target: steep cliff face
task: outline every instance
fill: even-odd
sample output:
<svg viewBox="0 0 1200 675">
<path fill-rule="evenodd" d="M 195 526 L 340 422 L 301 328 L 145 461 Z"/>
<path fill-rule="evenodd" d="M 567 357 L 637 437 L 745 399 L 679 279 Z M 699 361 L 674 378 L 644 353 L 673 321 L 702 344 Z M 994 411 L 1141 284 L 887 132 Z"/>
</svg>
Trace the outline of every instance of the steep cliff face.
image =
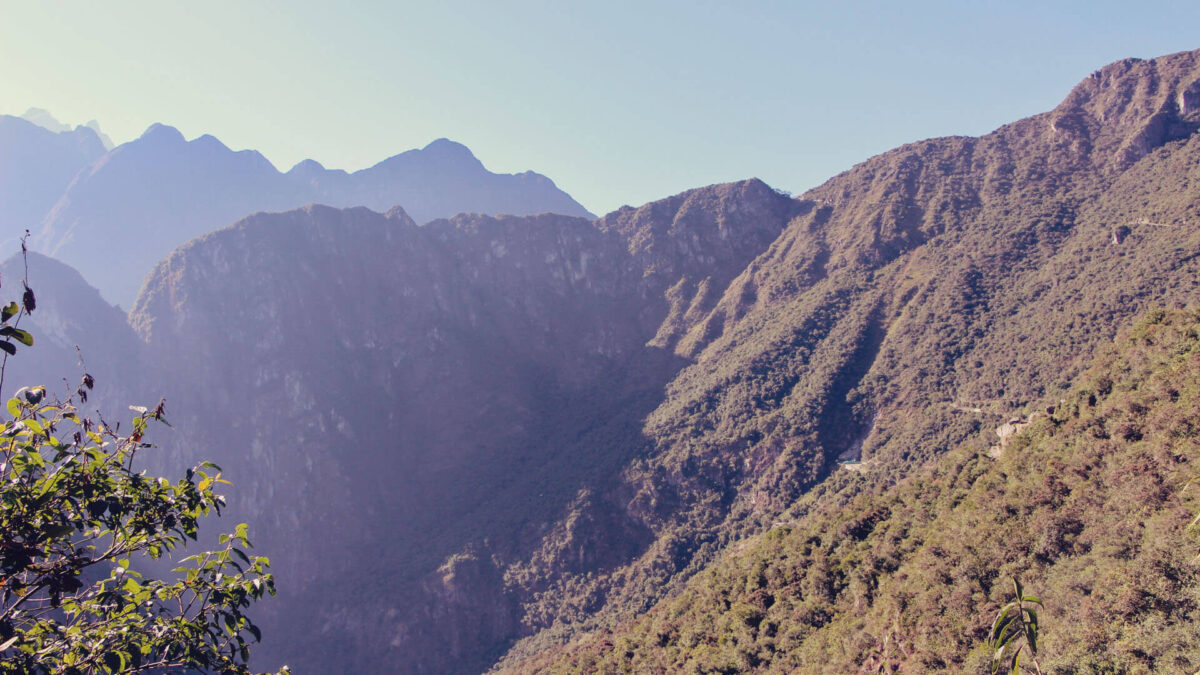
<svg viewBox="0 0 1200 675">
<path fill-rule="evenodd" d="M 642 445 L 641 422 L 683 360 L 651 342 L 668 312 L 663 293 L 687 273 L 726 282 L 786 221 L 786 200 L 758 182 L 706 188 L 674 199 L 676 203 L 715 203 L 730 213 L 769 213 L 772 221 L 687 216 L 697 236 L 669 268 L 646 275 L 646 260 L 631 253 L 623 237 L 582 219 L 551 215 L 498 218 L 468 214 L 418 227 L 403 211 L 338 210 L 316 206 L 281 214 L 261 214 L 180 247 L 153 271 L 131 317 L 161 375 L 179 436 L 176 460 L 215 459 L 236 482 L 230 512 L 255 524 L 257 539 L 279 568 L 282 596 L 269 627 L 282 636 L 322 631 L 360 646 L 353 662 L 322 644 L 286 645 L 318 669 L 376 668 L 401 658 L 412 670 L 482 669 L 527 629 L 521 602 L 553 580 L 538 572 L 514 578 L 509 567 L 532 553 L 563 509 L 588 509 L 585 519 L 568 527 L 573 539 L 592 538 L 576 550 L 571 569 L 621 565 L 649 540 L 604 489 Z M 335 572 L 318 550 L 345 560 Z"/>
<path fill-rule="evenodd" d="M 596 224 L 600 229 L 618 234 L 627 244 L 628 250 L 642 268 L 649 293 L 667 301 L 666 318 L 662 319 L 652 344 L 677 351 L 685 356 L 693 355 L 713 330 L 712 326 L 697 327 L 701 320 L 709 314 L 735 275 L 770 245 L 793 217 L 812 210 L 811 202 L 798 203 L 757 179 L 731 185 L 695 190 L 636 208 L 626 207 L 600 219 Z"/>
</svg>

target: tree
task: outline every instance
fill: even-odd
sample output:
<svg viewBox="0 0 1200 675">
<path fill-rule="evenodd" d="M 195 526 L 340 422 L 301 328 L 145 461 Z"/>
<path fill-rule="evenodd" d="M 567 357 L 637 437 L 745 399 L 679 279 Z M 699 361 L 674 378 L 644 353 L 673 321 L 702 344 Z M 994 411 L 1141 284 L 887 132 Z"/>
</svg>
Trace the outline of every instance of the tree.
<svg viewBox="0 0 1200 675">
<path fill-rule="evenodd" d="M 162 402 L 152 409 L 137 407 L 128 436 L 98 417 L 96 421 L 82 414 L 76 404 L 85 402 L 94 380 L 86 373 L 76 391 L 61 401 L 51 398 L 44 387 L 22 388 L 6 405 L 7 418 L 0 427 L 0 673 L 97 673 L 213 671 L 221 673 L 248 673 L 249 642 L 261 640 L 261 633 L 244 612 L 254 602 L 275 592 L 266 557 L 250 557 L 246 524 L 219 538 L 220 548 L 183 558 L 167 579 L 149 578 L 136 570 L 149 559 L 169 559 L 172 552 L 197 539 L 199 520 L 213 512 L 219 515 L 225 499 L 214 491 L 225 482 L 215 464 L 202 464 L 174 482 L 135 470 L 137 454 L 152 446 L 143 439 L 150 423 L 165 422 Z M 26 287 L 22 304 L 10 303 L 0 314 L 0 345 L 4 362 L 16 352 L 16 343 L 32 346 L 33 336 L 17 327 L 21 317 L 35 310 L 34 294 Z"/>
</svg>

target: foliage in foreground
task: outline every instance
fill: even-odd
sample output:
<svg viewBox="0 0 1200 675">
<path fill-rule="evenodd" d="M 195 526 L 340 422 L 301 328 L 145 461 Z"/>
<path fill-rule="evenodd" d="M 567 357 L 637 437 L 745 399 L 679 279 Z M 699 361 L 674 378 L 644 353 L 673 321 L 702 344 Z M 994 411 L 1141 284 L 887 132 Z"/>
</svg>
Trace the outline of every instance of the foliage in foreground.
<svg viewBox="0 0 1200 675">
<path fill-rule="evenodd" d="M 151 559 L 165 561 L 189 539 L 196 540 L 200 518 L 220 510 L 225 500 L 214 491 L 223 481 L 216 466 L 206 463 L 174 483 L 133 470 L 149 424 L 163 419 L 163 404 L 152 410 L 137 407 L 131 434 L 119 435 L 118 428 L 82 415 L 74 401 L 86 401 L 93 379 L 85 374 L 78 390 L 63 403 L 50 398 L 43 387 L 21 389 L 4 407 L 8 417 L 0 427 L 0 674 L 178 672 L 248 673 L 249 640 L 261 640 L 260 631 L 243 612 L 255 601 L 275 592 L 266 557 L 248 556 L 247 525 L 241 524 L 232 535 L 221 535 L 218 549 L 183 558 L 169 580 L 146 577 L 135 568 Z M 32 292 L 26 289 L 22 308 L 13 303 L 3 308 L 0 345 L 7 356 L 17 352 L 11 339 L 32 347 L 33 336 L 15 325 L 35 308 Z"/>
<path fill-rule="evenodd" d="M 83 418 L 71 403 L 49 403 L 43 388 L 24 389 L 6 403 L 10 417 L 0 434 L 0 625 L 0 673 L 130 672 L 200 668 L 226 673 L 247 673 L 248 641 L 262 636 L 243 611 L 253 602 L 275 592 L 266 557 L 248 557 L 246 525 L 239 525 L 234 534 L 220 536 L 221 548 L 182 559 L 174 582 L 144 577 L 131 564 L 144 554 L 156 560 L 197 537 L 199 519 L 220 509 L 224 499 L 213 490 L 224 482 L 211 464 L 190 471 L 176 484 L 132 470 L 148 424 L 162 418 L 162 408 L 138 411 L 129 436 L 119 435 L 114 428 Z"/>
</svg>

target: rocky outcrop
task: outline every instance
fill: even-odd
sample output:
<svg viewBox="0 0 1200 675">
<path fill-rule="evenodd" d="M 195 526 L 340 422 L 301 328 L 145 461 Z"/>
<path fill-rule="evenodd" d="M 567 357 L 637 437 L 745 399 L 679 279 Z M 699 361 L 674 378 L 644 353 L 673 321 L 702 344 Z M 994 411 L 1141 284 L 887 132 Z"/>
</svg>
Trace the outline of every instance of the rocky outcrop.
<svg viewBox="0 0 1200 675">
<path fill-rule="evenodd" d="M 677 351 L 684 356 L 693 354 L 720 331 L 712 320 L 700 326 L 726 291 L 733 279 L 777 238 L 792 218 L 812 210 L 812 203 L 796 201 L 756 179 L 738 183 L 707 187 L 648 204 L 639 208 L 625 207 L 600 219 L 596 227 L 620 236 L 643 271 L 649 294 L 666 302 L 666 318 L 661 321 L 652 344 Z"/>
</svg>

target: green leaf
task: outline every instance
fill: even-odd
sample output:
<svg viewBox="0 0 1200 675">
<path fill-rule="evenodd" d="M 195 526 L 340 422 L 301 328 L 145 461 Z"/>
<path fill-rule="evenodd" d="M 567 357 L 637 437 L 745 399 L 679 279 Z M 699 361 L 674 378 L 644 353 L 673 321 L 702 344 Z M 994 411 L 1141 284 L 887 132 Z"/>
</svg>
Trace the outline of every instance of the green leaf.
<svg viewBox="0 0 1200 675">
<path fill-rule="evenodd" d="M 103 662 L 108 672 L 119 672 L 123 665 L 123 660 L 114 652 L 108 652 L 103 655 Z"/>
<path fill-rule="evenodd" d="M 60 539 L 72 533 L 73 529 L 70 525 L 53 525 L 46 528 L 45 533 L 45 539 L 48 540 Z"/>
<path fill-rule="evenodd" d="M 8 337 L 12 337 L 27 346 L 33 346 L 33 335 L 27 331 L 10 326 L 5 325 L 0 327 L 0 336 Z"/>
<path fill-rule="evenodd" d="M 7 403 L 6 407 L 11 416 L 15 418 L 19 417 L 21 414 L 21 404 L 19 400 L 15 398 L 11 398 Z"/>
<path fill-rule="evenodd" d="M 13 301 L 4 306 L 0 311 L 0 321 L 6 322 L 19 313 L 20 309 L 17 303 Z"/>
<path fill-rule="evenodd" d="M 16 347 L 10 342 L 6 340 L 0 342 L 0 349 L 10 355 L 15 355 L 16 351 Z"/>
<path fill-rule="evenodd" d="M 993 642 L 999 640 L 1011 619 L 1007 619 L 1012 608 L 1012 604 L 1005 606 L 998 615 L 993 624 L 991 633 Z"/>
</svg>

